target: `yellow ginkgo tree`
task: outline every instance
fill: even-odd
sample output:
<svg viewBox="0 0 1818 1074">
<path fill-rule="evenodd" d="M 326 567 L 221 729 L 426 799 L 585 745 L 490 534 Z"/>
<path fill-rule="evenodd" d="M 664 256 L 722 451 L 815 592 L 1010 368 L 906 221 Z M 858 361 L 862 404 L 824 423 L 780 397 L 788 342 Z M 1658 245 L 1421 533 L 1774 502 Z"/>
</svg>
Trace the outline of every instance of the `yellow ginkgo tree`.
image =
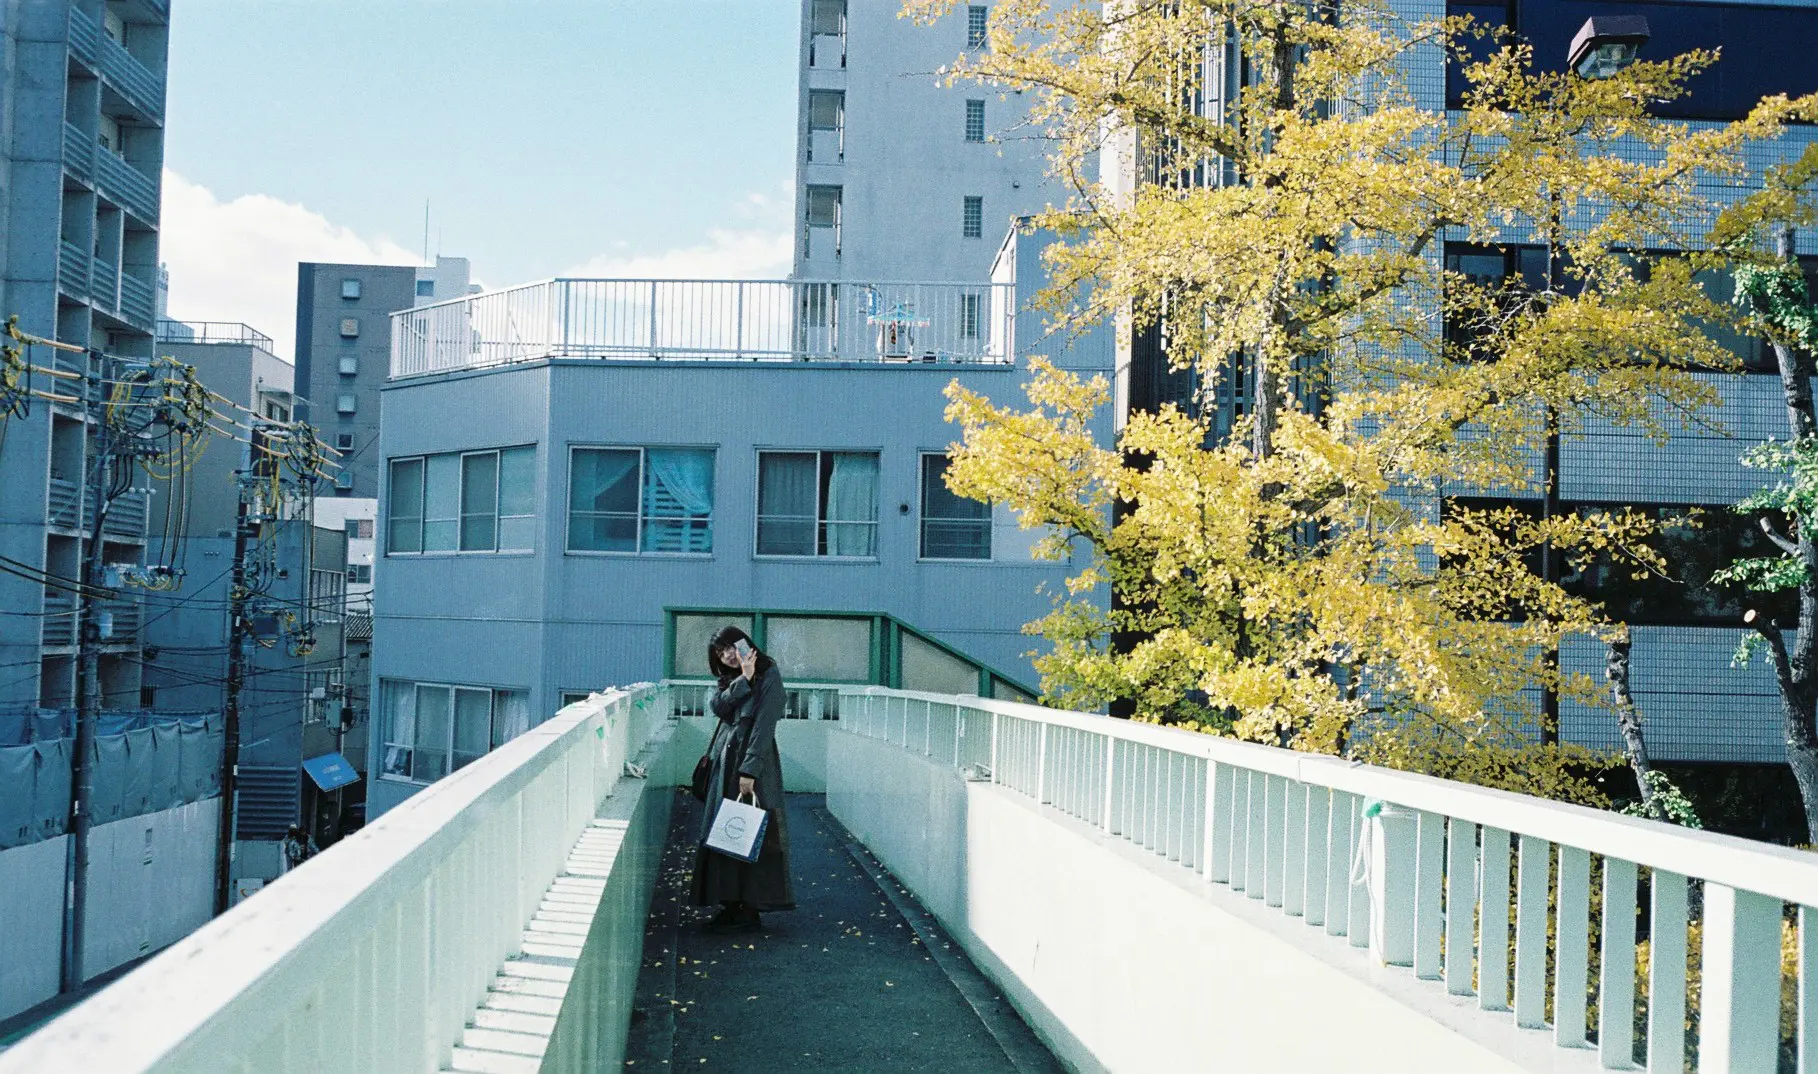
<svg viewBox="0 0 1818 1074">
<path fill-rule="evenodd" d="M 987 46 L 957 60 L 950 75 L 1036 91 L 1036 121 L 1055 142 L 1054 170 L 1076 181 L 1077 197 L 1036 222 L 1071 236 L 1045 254 L 1054 283 L 1043 300 L 1060 327 L 1114 320 L 1126 346 L 1136 325 L 1156 329 L 1175 368 L 1194 368 L 1205 403 L 1231 375 L 1246 378 L 1247 409 L 1217 428 L 1203 405 L 1132 414 L 1110 447 L 1092 435 L 1109 387 L 1035 360 L 1026 403 L 951 387 L 949 416 L 963 431 L 947 481 L 960 494 L 1011 505 L 1025 525 L 1051 527 L 1048 554 L 1090 551 L 1051 614 L 1028 628 L 1053 644 L 1036 661 L 1050 699 L 1088 707 L 1127 701 L 1138 715 L 1557 797 L 1596 800 L 1588 775 L 1603 759 L 1545 734 L 1537 694 L 1598 702 L 1597 683 L 1561 673 L 1554 655 L 1567 634 L 1618 641 L 1625 628 L 1534 568 L 1540 553 L 1645 572 L 1668 569 L 1647 543 L 1654 524 L 1636 512 L 1551 513 L 1518 507 L 1544 480 L 1537 464 L 1550 437 L 1571 437 L 1591 421 L 1613 421 L 1662 437 L 1715 402 L 1707 372 L 1738 364 L 1707 332 L 1737 315 L 1700 282 L 1724 260 L 1706 241 L 1722 186 L 1746 176 L 1743 149 L 1818 111 L 1811 100 L 1766 99 L 1741 122 L 1693 126 L 1654 119 L 1649 102 L 1674 99 L 1711 54 L 1638 62 L 1605 81 L 1537 70 L 1525 45 L 1459 19 L 1409 22 L 1387 7 L 1248 0 L 1001 0 L 991 7 Z M 1447 269 L 1446 242 L 1543 247 L 1545 267 L 1503 281 Z M 1450 111 L 1416 80 L 1445 53 L 1470 82 L 1461 108 Z M 909 13 L 934 18 L 951 6 L 943 0 L 910 0 Z M 1091 178 L 1095 156 L 1117 181 Z"/>
</svg>

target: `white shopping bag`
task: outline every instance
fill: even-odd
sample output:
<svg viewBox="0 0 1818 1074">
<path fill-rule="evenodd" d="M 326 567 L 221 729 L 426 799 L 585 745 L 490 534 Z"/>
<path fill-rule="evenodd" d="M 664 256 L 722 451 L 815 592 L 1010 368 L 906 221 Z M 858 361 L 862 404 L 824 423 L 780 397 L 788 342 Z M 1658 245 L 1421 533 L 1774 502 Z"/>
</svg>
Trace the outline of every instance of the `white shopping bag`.
<svg viewBox="0 0 1818 1074">
<path fill-rule="evenodd" d="M 708 836 L 703 844 L 709 849 L 744 862 L 755 862 L 759 855 L 768 819 L 767 812 L 758 806 L 754 795 L 749 802 L 729 798 L 721 800 Z"/>
</svg>

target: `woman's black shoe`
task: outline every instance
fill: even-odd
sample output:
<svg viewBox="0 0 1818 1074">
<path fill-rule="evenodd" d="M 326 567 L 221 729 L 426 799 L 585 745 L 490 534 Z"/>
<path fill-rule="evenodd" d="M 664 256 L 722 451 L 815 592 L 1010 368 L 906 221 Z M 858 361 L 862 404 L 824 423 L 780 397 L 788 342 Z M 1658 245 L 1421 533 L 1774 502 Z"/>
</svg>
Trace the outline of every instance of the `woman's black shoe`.
<svg viewBox="0 0 1818 1074">
<path fill-rule="evenodd" d="M 705 930 L 710 933 L 719 934 L 737 933 L 761 929 L 761 921 L 758 911 L 749 907 L 741 907 L 736 909 L 728 907 L 722 910 L 706 923 Z"/>
</svg>

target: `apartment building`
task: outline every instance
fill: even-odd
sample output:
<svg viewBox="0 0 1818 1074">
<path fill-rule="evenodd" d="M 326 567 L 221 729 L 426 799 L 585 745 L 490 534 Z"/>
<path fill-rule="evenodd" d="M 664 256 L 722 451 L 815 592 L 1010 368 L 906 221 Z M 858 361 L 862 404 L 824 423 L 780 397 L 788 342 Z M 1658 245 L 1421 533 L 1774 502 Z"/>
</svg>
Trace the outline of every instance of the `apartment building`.
<svg viewBox="0 0 1818 1074">
<path fill-rule="evenodd" d="M 907 280 L 966 282 L 984 280 L 1010 221 L 1067 201 L 1065 186 L 1048 178 L 1044 144 L 1029 124 L 1030 94 L 981 85 L 942 86 L 937 71 L 964 54 L 986 48 L 987 4 L 961 5 L 929 27 L 901 17 L 897 0 L 802 0 L 794 278 L 805 280 Z"/>
</svg>

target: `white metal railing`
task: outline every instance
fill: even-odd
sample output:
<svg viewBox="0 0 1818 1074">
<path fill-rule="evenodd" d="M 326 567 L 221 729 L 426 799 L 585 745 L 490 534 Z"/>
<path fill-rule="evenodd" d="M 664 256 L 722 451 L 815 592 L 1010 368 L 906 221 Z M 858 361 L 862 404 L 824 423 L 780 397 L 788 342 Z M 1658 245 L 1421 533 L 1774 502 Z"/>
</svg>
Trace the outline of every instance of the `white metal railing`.
<svg viewBox="0 0 1818 1074">
<path fill-rule="evenodd" d="M 549 357 L 959 363 L 1006 363 L 1012 354 L 1013 290 L 1011 284 L 920 283 L 748 280 L 630 280 L 556 279 L 430 304 L 393 314 L 391 376 L 395 378 L 507 364 Z"/>
<path fill-rule="evenodd" d="M 519 950 L 523 932 L 551 882 L 634 756 L 667 717 L 665 690 L 641 685 L 595 695 L 431 786 L 0 1055 L 0 1074 L 79 1070 L 137 1074 L 215 1071 L 310 1072 L 335 1069 L 377 1074 L 439 1070 L 503 961 Z"/>
<path fill-rule="evenodd" d="M 156 335 L 160 342 L 249 344 L 275 354 L 272 338 L 246 324 L 238 322 L 188 321 L 161 319 L 156 322 Z"/>
<path fill-rule="evenodd" d="M 848 686 L 842 691 L 841 727 L 989 778 L 1290 916 L 1398 967 L 1519 1027 L 1550 1031 L 1561 1049 L 1594 1049 L 1603 1068 L 1679 1073 L 1695 1041 L 1699 1071 L 1773 1072 L 1782 1050 L 1782 987 L 1792 992 L 1797 1070 L 1818 1070 L 1818 920 L 1818 855 L 1449 781 L 1172 729 L 987 699 Z M 1694 968 L 1702 980 L 1696 1033 L 1687 1033 L 1686 988 Z M 1795 980 L 1782 980 L 1783 919 L 1799 954 Z M 1638 936 L 1650 942 L 1645 1009 L 1638 1002 Z M 1688 939 L 1701 931 L 1702 960 L 1688 968 Z"/>
</svg>

